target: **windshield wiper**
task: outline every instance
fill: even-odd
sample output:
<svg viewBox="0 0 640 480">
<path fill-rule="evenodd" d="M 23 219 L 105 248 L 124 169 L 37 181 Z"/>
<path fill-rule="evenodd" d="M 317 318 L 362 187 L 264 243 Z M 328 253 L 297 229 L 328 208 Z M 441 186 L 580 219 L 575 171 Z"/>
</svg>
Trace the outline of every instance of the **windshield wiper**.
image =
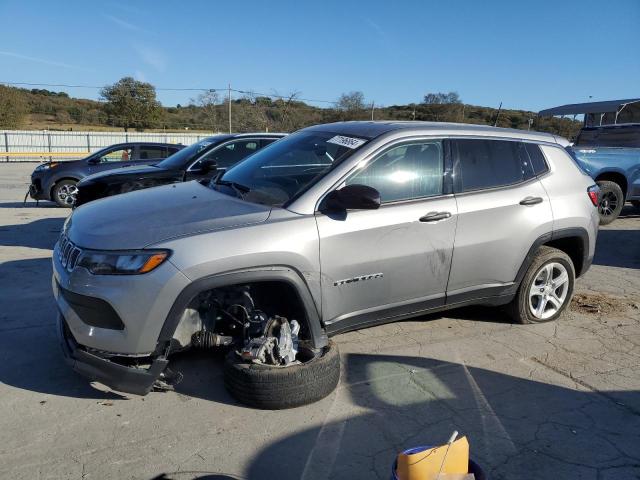
<svg viewBox="0 0 640 480">
<path fill-rule="evenodd" d="M 239 183 L 225 180 L 220 180 L 220 179 L 215 182 L 215 185 L 220 185 L 227 186 L 233 189 L 239 198 L 244 199 L 244 195 L 250 191 L 250 188 L 246 186 Z"/>
</svg>

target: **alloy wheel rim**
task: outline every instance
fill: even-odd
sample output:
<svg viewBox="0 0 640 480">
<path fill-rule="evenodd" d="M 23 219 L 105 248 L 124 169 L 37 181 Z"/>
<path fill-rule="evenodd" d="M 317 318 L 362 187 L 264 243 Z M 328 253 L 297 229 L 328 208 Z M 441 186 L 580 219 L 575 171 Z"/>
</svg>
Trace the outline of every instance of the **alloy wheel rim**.
<svg viewBox="0 0 640 480">
<path fill-rule="evenodd" d="M 612 192 L 605 192 L 602 196 L 599 206 L 599 211 L 601 215 L 608 216 L 612 215 L 616 209 L 618 205 L 618 199 L 616 195 Z"/>
<path fill-rule="evenodd" d="M 58 198 L 68 205 L 73 205 L 76 200 L 76 196 L 78 192 L 78 189 L 76 185 L 61 185 L 58 190 Z"/>
<path fill-rule="evenodd" d="M 569 275 L 565 266 L 557 262 L 553 262 L 545 265 L 537 272 L 530 287 L 529 294 L 529 311 L 536 319 L 545 320 L 555 315 L 563 306 L 566 301 L 569 287 Z"/>
</svg>

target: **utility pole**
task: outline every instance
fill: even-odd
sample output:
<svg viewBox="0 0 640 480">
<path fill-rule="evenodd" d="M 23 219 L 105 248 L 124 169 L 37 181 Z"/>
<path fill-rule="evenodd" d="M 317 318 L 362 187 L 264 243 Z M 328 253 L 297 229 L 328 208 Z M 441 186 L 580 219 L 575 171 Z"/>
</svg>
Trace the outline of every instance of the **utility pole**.
<svg viewBox="0 0 640 480">
<path fill-rule="evenodd" d="M 373 122 L 374 118 L 374 111 L 375 105 L 374 101 L 372 101 L 371 108 L 371 119 Z"/>
<path fill-rule="evenodd" d="M 228 87 L 228 105 L 229 125 L 229 132 L 231 135 L 232 131 L 232 127 L 231 110 L 231 86 L 229 82 Z"/>
</svg>

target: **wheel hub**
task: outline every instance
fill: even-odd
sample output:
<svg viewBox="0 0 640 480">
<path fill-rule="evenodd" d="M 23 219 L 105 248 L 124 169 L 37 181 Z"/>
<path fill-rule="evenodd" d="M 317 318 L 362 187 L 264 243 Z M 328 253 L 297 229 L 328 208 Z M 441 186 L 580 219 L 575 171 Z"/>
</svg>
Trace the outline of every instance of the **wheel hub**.
<svg viewBox="0 0 640 480">
<path fill-rule="evenodd" d="M 545 320 L 555 315 L 564 305 L 567 298 L 569 283 L 569 276 L 566 267 L 558 262 L 552 262 L 543 266 L 535 275 L 529 291 L 529 308 L 532 315 L 536 318 L 541 320 Z"/>
</svg>

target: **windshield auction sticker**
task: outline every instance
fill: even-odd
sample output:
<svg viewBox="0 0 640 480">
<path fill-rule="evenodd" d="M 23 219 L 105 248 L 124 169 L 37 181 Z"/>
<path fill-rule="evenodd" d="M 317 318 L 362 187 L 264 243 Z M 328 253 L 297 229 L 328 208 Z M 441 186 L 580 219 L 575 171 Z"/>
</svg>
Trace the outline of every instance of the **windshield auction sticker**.
<svg viewBox="0 0 640 480">
<path fill-rule="evenodd" d="M 337 135 L 327 141 L 327 143 L 331 143 L 343 146 L 352 149 L 356 149 L 367 141 L 361 139 L 350 137 Z"/>
</svg>

